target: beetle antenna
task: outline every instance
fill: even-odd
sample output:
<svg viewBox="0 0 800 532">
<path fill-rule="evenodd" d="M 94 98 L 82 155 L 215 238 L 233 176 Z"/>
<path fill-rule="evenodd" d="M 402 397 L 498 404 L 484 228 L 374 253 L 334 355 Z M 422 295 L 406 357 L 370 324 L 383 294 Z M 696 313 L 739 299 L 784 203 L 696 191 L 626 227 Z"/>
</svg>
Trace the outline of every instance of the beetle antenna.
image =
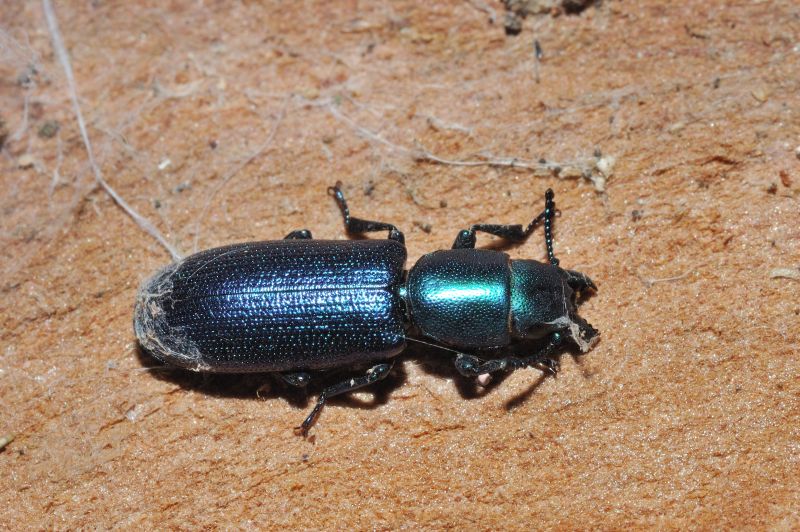
<svg viewBox="0 0 800 532">
<path fill-rule="evenodd" d="M 465 353 L 433 343 L 424 341 L 411 337 L 405 336 L 405 340 L 409 341 L 429 346 L 437 348 L 454 353 L 461 355 Z"/>
<path fill-rule="evenodd" d="M 555 208 L 554 193 L 552 189 L 548 189 L 545 194 L 544 228 L 546 246 L 549 260 L 551 265 L 555 266 L 559 266 L 559 260 L 555 257 L 553 248 L 552 221 L 556 212 Z"/>
</svg>

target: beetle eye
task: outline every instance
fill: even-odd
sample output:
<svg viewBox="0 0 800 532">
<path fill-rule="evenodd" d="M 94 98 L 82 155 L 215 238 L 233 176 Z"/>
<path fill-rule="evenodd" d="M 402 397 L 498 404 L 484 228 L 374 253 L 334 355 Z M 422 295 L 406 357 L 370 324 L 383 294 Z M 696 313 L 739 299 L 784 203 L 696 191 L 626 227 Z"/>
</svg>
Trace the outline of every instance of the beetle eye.
<svg viewBox="0 0 800 532">
<path fill-rule="evenodd" d="M 552 333 L 550 341 L 552 345 L 560 345 L 563 341 L 563 335 L 559 332 L 556 332 Z"/>
</svg>

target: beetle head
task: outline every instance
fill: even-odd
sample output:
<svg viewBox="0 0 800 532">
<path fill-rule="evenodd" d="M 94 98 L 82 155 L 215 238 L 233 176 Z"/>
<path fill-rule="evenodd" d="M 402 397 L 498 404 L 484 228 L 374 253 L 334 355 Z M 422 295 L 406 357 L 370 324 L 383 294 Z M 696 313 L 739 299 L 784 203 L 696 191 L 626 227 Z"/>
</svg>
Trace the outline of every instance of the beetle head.
<svg viewBox="0 0 800 532">
<path fill-rule="evenodd" d="M 596 286 L 589 277 L 579 272 L 563 269 L 558 266 L 545 264 L 532 260 L 512 260 L 511 300 L 511 330 L 514 337 L 520 339 L 538 339 L 550 336 L 552 343 L 558 343 L 563 340 L 574 344 L 583 352 L 588 351 L 598 339 L 599 332 L 586 321 L 577 314 L 577 297 L 579 292 L 587 290 L 596 290 Z"/>
</svg>

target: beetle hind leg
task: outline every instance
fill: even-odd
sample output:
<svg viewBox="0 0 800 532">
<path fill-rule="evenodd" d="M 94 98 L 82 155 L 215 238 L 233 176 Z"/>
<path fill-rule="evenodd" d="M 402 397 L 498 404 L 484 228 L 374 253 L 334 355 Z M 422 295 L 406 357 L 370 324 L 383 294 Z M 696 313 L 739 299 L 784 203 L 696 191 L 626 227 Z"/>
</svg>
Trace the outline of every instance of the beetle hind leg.
<svg viewBox="0 0 800 532">
<path fill-rule="evenodd" d="M 294 429 L 295 434 L 307 437 L 309 429 L 314 425 L 326 403 L 329 398 L 349 392 L 372 384 L 386 378 L 393 366 L 394 362 L 382 363 L 374 366 L 367 371 L 365 375 L 347 380 L 323 389 L 313 409 L 305 419 L 302 424 Z"/>
</svg>

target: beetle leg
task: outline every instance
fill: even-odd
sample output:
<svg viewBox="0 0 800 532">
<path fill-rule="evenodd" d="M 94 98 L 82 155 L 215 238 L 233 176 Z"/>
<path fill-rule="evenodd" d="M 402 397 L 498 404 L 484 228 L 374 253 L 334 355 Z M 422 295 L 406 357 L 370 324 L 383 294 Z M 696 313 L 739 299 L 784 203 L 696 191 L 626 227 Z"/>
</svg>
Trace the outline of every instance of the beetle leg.
<svg viewBox="0 0 800 532">
<path fill-rule="evenodd" d="M 388 230 L 389 234 L 388 238 L 403 243 L 405 242 L 404 234 L 395 226 L 389 223 L 374 221 L 351 217 L 349 209 L 341 188 L 341 182 L 337 182 L 336 185 L 328 188 L 328 193 L 334 196 L 339 206 L 343 216 L 347 233 L 352 234 L 360 234 L 384 230 Z"/>
<path fill-rule="evenodd" d="M 476 244 L 476 237 L 475 233 L 479 231 L 494 235 L 513 242 L 518 242 L 524 240 L 528 235 L 538 224 L 544 214 L 539 214 L 525 230 L 522 225 L 517 224 L 511 225 L 485 224 L 474 224 L 470 229 L 462 230 L 459 232 L 452 246 L 453 249 L 470 248 L 474 248 Z"/>
<path fill-rule="evenodd" d="M 484 361 L 474 356 L 461 353 L 456 356 L 455 363 L 456 369 L 463 375 L 469 377 L 478 377 L 482 375 L 495 373 L 501 371 L 512 371 L 528 367 L 534 367 L 554 376 L 559 372 L 560 366 L 558 362 L 550 358 L 554 347 L 550 344 L 536 354 L 526 357 L 516 357 L 512 356 Z"/>
<path fill-rule="evenodd" d="M 296 230 L 291 232 L 284 237 L 284 239 L 313 239 L 311 232 L 306 229 L 302 230 Z"/>
<path fill-rule="evenodd" d="M 470 229 L 460 230 L 453 244 L 452 249 L 474 248 L 476 243 L 476 232 L 479 231 L 494 235 L 513 242 L 519 242 L 525 240 L 541 222 L 545 222 L 547 250 L 551 263 L 556 260 L 552 252 L 552 239 L 551 228 L 552 218 L 555 214 L 555 206 L 552 190 L 548 189 L 545 196 L 546 202 L 545 210 L 538 215 L 525 227 L 519 224 L 510 224 L 506 225 L 496 224 L 473 224 Z"/>
<path fill-rule="evenodd" d="M 507 369 L 505 364 L 501 363 L 499 359 L 496 360 L 484 361 L 475 356 L 461 353 L 456 356 L 455 363 L 455 367 L 460 374 L 467 377 L 477 377 L 483 374 L 488 374 Z"/>
<path fill-rule="evenodd" d="M 280 373 L 279 376 L 288 384 L 295 387 L 303 387 L 307 386 L 311 379 L 311 375 L 306 372 L 296 372 L 292 373 Z"/>
<path fill-rule="evenodd" d="M 295 434 L 306 437 L 310 428 L 317 420 L 327 400 L 332 397 L 342 394 L 367 386 L 383 379 L 388 375 L 393 366 L 394 362 L 390 362 L 379 364 L 369 369 L 364 376 L 353 378 L 347 380 L 323 389 L 313 409 L 305 419 L 302 424 L 294 429 Z"/>
</svg>

